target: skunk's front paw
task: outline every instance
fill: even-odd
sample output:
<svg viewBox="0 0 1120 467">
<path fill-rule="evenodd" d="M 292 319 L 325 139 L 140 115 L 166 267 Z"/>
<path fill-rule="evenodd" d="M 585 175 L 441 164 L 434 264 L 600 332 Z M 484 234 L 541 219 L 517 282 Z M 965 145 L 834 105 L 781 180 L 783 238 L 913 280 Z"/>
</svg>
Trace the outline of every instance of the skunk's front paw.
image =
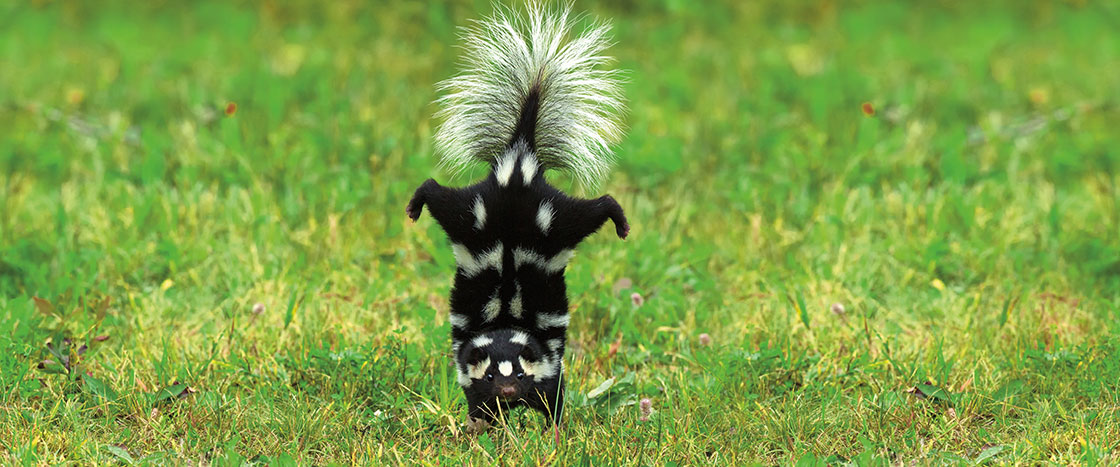
<svg viewBox="0 0 1120 467">
<path fill-rule="evenodd" d="M 475 435 L 480 434 L 489 429 L 490 423 L 486 420 L 468 416 L 467 418 L 465 430 L 467 434 Z"/>
</svg>

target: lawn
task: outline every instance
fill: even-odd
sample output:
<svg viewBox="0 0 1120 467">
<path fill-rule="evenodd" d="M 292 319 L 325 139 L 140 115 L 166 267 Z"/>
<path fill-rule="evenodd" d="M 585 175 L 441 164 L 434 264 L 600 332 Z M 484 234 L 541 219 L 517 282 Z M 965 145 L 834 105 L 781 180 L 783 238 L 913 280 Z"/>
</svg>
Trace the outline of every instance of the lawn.
<svg viewBox="0 0 1120 467">
<path fill-rule="evenodd" d="M 610 178 L 592 190 L 556 175 L 556 185 L 582 197 L 611 193 L 627 211 L 633 231 L 621 242 L 609 226 L 582 244 L 566 273 L 573 312 L 567 356 L 568 410 L 558 445 L 537 413 L 520 412 L 480 437 L 462 433 L 466 407 L 451 364 L 447 298 L 456 263 L 443 232 L 428 215 L 412 224 L 403 209 L 413 190 L 429 176 L 452 186 L 472 183 L 485 169 L 454 177 L 439 168 L 433 149 L 435 83 L 457 72 L 457 27 L 491 13 L 489 2 L 233 2 L 19 1 L 0 4 L 0 364 L 0 463 L 505 464 L 984 463 L 1120 463 L 1120 58 L 1120 4 L 1090 1 L 898 2 L 894 1 L 577 2 L 575 9 L 614 23 L 612 55 L 626 72 L 627 131 Z M 639 399 L 650 398 L 654 413 L 640 421 Z"/>
</svg>

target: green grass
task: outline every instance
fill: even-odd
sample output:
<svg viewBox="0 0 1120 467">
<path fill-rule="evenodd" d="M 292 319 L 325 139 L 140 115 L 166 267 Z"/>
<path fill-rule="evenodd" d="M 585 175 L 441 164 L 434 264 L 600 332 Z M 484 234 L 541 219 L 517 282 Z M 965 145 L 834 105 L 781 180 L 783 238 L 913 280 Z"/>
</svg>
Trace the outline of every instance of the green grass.
<svg viewBox="0 0 1120 467">
<path fill-rule="evenodd" d="M 569 405 L 562 440 L 557 446 L 537 414 L 523 412 L 481 437 L 462 434 L 465 404 L 450 367 L 447 295 L 455 263 L 441 230 L 427 215 L 411 225 L 403 211 L 412 190 L 430 176 L 458 185 L 482 174 L 449 181 L 432 153 L 434 83 L 455 73 L 456 27 L 490 12 L 487 2 L 428 7 L 421 2 L 367 6 L 362 2 L 280 2 L 258 6 L 211 2 L 13 2 L 0 9 L 0 329 L 0 463 L 114 462 L 237 463 L 628 464 L 855 463 L 1120 463 L 1120 185 L 1120 34 L 1120 8 L 1113 2 L 774 2 L 664 2 L 575 6 L 615 23 L 613 55 L 627 72 L 628 132 L 611 179 L 600 189 L 621 201 L 634 227 L 623 243 L 606 229 L 583 244 L 568 270 L 573 316 L 567 360 Z M 656 412 L 643 423 L 634 401 L 649 397 Z M 602 396 L 587 395 L 610 377 L 616 382 Z"/>
</svg>

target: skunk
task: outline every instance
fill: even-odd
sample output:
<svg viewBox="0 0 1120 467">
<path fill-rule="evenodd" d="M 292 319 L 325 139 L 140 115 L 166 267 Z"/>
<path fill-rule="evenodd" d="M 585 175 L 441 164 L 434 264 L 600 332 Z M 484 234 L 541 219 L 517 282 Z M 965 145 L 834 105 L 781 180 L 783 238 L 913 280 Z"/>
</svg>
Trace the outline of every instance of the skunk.
<svg viewBox="0 0 1120 467">
<path fill-rule="evenodd" d="M 416 190 L 406 209 L 413 222 L 418 219 L 425 205 L 449 238 L 458 265 L 450 298 L 452 346 L 460 383 L 468 402 L 468 426 L 484 425 L 521 404 L 542 412 L 555 426 L 563 412 L 563 359 L 569 317 L 564 272 L 576 246 L 610 219 L 619 238 L 626 238 L 630 227 L 621 207 L 610 195 L 588 200 L 571 197 L 550 185 L 543 175 L 547 169 L 561 170 L 590 187 L 606 174 L 612 161 L 609 147 L 622 135 L 617 116 L 623 108 L 617 73 L 599 68 L 610 60 L 600 53 L 609 45 L 607 24 L 595 23 L 574 36 L 569 8 L 552 10 L 530 2 L 525 18 L 500 8 L 495 15 L 464 30 L 466 71 L 439 84 L 442 123 L 434 137 L 445 164 L 459 172 L 478 160 L 492 166 L 487 178 L 466 188 L 446 188 L 430 178 Z"/>
</svg>

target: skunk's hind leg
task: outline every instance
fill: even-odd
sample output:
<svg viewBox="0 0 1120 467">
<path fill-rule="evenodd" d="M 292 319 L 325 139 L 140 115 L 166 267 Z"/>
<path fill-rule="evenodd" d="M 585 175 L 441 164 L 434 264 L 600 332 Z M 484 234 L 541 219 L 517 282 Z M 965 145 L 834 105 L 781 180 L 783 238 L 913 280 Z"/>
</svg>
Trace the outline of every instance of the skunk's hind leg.
<svg viewBox="0 0 1120 467">
<path fill-rule="evenodd" d="M 469 189 L 457 189 L 441 186 L 433 179 L 427 179 L 415 192 L 406 209 L 408 216 L 415 222 L 422 213 L 423 206 L 427 205 L 430 213 L 441 226 L 451 239 L 458 241 L 471 235 L 479 227 L 478 214 L 479 206 L 472 206 L 473 198 Z M 486 215 L 484 210 L 481 214 Z"/>
<path fill-rule="evenodd" d="M 419 187 L 415 191 L 406 208 L 406 212 L 410 219 L 414 221 L 418 220 L 422 212 L 424 205 L 434 202 L 439 202 L 440 199 L 445 197 L 451 190 L 441 186 L 433 179 L 428 179 Z"/>
<path fill-rule="evenodd" d="M 555 228 L 551 236 L 558 242 L 566 247 L 573 247 L 577 245 L 584 239 L 595 232 L 609 219 L 614 223 L 618 237 L 625 239 L 629 232 L 630 226 L 622 208 L 614 198 L 608 195 L 589 200 L 573 198 L 567 198 L 562 202 L 556 203 L 559 208 L 555 213 L 556 219 L 551 223 Z"/>
<path fill-rule="evenodd" d="M 596 200 L 602 205 L 606 215 L 615 225 L 617 236 L 621 239 L 625 239 L 628 235 L 630 230 L 630 226 L 621 206 L 611 195 L 605 195 Z"/>
</svg>

